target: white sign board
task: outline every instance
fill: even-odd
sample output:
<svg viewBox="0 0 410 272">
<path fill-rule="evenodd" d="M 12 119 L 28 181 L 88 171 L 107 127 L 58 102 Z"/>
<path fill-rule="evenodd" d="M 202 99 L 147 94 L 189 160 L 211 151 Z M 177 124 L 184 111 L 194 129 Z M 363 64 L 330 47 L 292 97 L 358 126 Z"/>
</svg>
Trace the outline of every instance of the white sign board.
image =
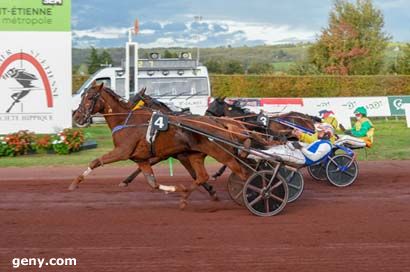
<svg viewBox="0 0 410 272">
<path fill-rule="evenodd" d="M 259 113 L 260 110 L 273 113 L 284 113 L 292 111 L 296 111 L 319 117 L 319 112 L 323 110 L 329 110 L 334 112 L 335 116 L 338 120 L 345 128 L 350 129 L 351 127 L 351 118 L 354 117 L 354 111 L 357 107 L 362 106 L 366 108 L 369 117 L 376 117 L 391 116 L 391 111 L 388 97 L 333 97 L 329 98 L 233 98 L 230 100 L 239 100 L 242 105 L 254 112 Z"/>
<path fill-rule="evenodd" d="M 0 30 L 0 134 L 7 134 L 22 130 L 28 130 L 38 133 L 53 133 L 64 128 L 71 127 L 71 62 L 70 1 L 59 1 L 57 6 L 52 6 L 50 1 L 36 0 L 9 1 L 0 2 L 0 9 L 3 13 L 1 17 L 3 23 Z M 24 10 L 24 12 L 19 12 L 13 17 L 8 17 L 13 8 L 18 11 Z M 43 16 L 37 16 L 33 14 L 40 14 Z"/>
<path fill-rule="evenodd" d="M 407 104 L 403 104 L 402 108 L 403 107 L 405 111 L 405 113 L 407 123 L 407 127 L 410 128 L 410 103 L 405 103 Z"/>
</svg>

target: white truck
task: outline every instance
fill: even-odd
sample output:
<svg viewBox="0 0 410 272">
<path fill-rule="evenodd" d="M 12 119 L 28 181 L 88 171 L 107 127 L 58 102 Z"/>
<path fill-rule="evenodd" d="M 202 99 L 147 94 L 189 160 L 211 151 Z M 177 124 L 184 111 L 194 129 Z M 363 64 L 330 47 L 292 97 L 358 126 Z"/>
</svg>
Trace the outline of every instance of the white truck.
<svg viewBox="0 0 410 272">
<path fill-rule="evenodd" d="M 180 54 L 180 58 L 161 59 L 158 53 L 151 53 L 149 59 L 138 59 L 138 53 L 137 44 L 129 41 L 126 46 L 126 58 L 125 67 L 107 67 L 98 71 L 87 80 L 73 96 L 73 103 L 72 107 L 74 111 L 81 101 L 81 96 L 90 86 L 94 80 L 99 83 L 103 82 L 105 86 L 110 88 L 123 97 L 128 100 L 140 89 L 146 87 L 147 89 L 146 94 L 150 95 L 171 106 L 178 108 L 190 108 L 192 113 L 203 115 L 207 109 L 211 94 L 210 83 L 207 68 L 198 64 L 197 60 L 191 58 L 189 53 L 185 52 Z"/>
</svg>

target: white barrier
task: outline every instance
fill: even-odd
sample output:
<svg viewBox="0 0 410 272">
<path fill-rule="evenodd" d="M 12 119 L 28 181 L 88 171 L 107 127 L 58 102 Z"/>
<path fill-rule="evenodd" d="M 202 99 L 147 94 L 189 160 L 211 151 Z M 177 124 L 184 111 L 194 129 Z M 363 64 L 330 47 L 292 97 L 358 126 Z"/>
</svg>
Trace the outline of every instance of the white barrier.
<svg viewBox="0 0 410 272">
<path fill-rule="evenodd" d="M 403 104 L 402 108 L 403 107 L 405 111 L 405 114 L 407 122 L 407 127 L 410 128 L 410 103 L 405 103 L 407 104 Z"/>
<path fill-rule="evenodd" d="M 269 112 L 283 112 L 296 111 L 316 116 L 318 116 L 320 111 L 325 110 L 330 110 L 334 112 L 337 119 L 345 128 L 350 129 L 351 127 L 351 118 L 354 117 L 354 111 L 357 107 L 362 106 L 366 108 L 369 117 L 378 117 L 391 116 L 392 114 L 389 102 L 389 97 L 332 97 L 330 98 L 232 98 L 232 100 L 239 100 L 243 106 L 244 106 L 255 112 L 262 110 Z"/>
</svg>

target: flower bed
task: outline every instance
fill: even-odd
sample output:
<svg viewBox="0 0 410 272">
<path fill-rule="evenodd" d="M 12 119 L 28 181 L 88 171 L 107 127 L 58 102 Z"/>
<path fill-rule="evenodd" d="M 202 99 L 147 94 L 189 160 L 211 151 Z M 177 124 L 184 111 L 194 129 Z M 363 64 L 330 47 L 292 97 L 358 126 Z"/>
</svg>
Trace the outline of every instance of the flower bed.
<svg viewBox="0 0 410 272">
<path fill-rule="evenodd" d="M 57 153 L 65 155 L 74 152 L 78 152 L 81 148 L 85 141 L 84 133 L 79 129 L 65 129 L 54 135 L 36 135 L 32 132 L 25 130 L 10 134 L 0 138 L 0 156 L 14 156 L 45 152 Z"/>
</svg>

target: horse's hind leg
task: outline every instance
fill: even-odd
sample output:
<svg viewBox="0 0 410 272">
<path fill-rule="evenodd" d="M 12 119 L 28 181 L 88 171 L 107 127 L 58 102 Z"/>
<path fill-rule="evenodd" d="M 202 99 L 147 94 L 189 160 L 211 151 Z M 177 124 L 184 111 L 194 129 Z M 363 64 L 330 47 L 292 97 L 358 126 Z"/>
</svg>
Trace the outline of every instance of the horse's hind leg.
<svg viewBox="0 0 410 272">
<path fill-rule="evenodd" d="M 226 165 L 223 165 L 216 173 L 212 175 L 212 179 L 215 180 L 222 175 L 225 171 L 227 167 Z"/>
<path fill-rule="evenodd" d="M 118 185 L 121 187 L 127 187 L 129 183 L 131 183 L 142 171 L 140 167 L 139 167 L 124 180 Z M 149 160 L 150 164 L 150 165 L 154 165 L 161 161 L 159 158 L 153 158 Z"/>
<path fill-rule="evenodd" d="M 140 168 L 139 167 L 125 179 L 120 183 L 119 184 L 120 187 L 127 187 L 129 183 L 130 183 L 142 172 Z"/>
<path fill-rule="evenodd" d="M 187 201 L 191 193 L 198 188 L 199 185 L 203 185 L 209 178 L 209 176 L 205 168 L 204 163 L 205 156 L 203 154 L 199 153 L 197 154 L 192 154 L 188 156 L 189 161 L 191 164 L 196 174 L 196 178 L 195 180 L 190 187 L 183 196 L 181 200 L 181 203 L 180 208 L 185 208 L 186 204 L 187 206 Z"/>
<path fill-rule="evenodd" d="M 197 178 L 196 173 L 193 167 L 189 158 L 189 157 L 194 156 L 196 157 L 194 158 L 200 158 L 202 155 L 205 160 L 206 155 L 204 154 L 189 153 L 191 154 L 183 153 L 181 153 L 176 157 L 186 169 L 193 179 L 196 180 Z M 216 197 L 216 192 L 213 188 L 213 186 L 208 183 L 206 181 L 200 185 L 208 192 L 208 193 L 213 200 L 218 200 L 217 195 Z"/>
</svg>

